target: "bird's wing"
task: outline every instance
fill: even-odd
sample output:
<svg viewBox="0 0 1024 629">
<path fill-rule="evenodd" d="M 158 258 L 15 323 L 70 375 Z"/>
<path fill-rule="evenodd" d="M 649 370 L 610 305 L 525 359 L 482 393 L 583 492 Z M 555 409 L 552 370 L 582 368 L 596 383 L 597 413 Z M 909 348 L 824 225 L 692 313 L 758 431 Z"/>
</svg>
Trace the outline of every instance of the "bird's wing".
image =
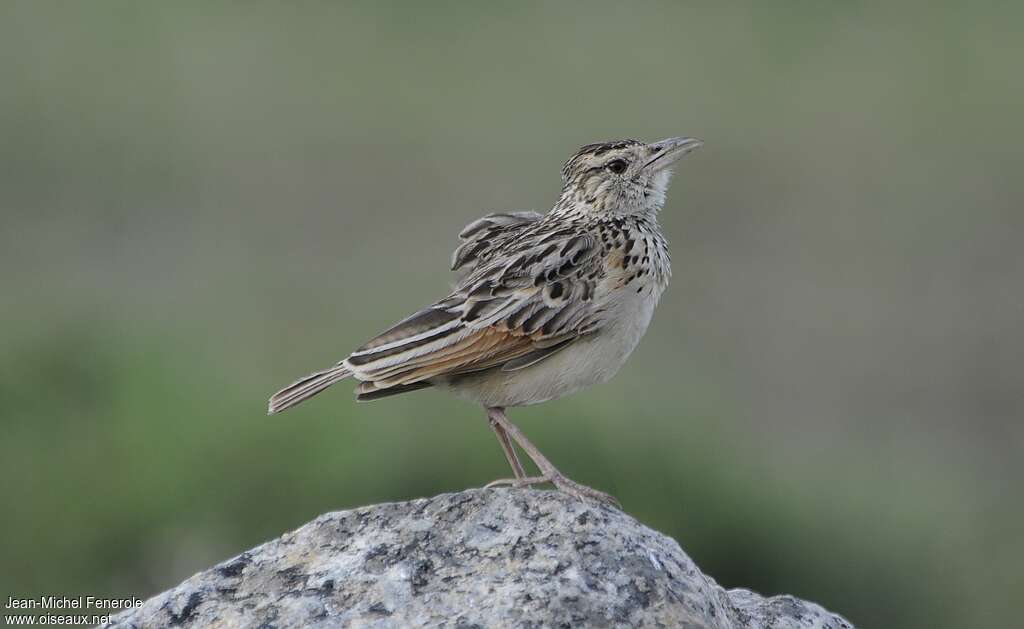
<svg viewBox="0 0 1024 629">
<path fill-rule="evenodd" d="M 569 228 L 551 230 L 535 221 L 478 260 L 472 271 L 462 280 L 451 295 L 405 319 L 352 353 L 343 363 L 365 384 L 359 390 L 364 393 L 417 382 L 439 376 L 465 373 L 499 367 L 509 370 L 523 369 L 600 327 L 602 311 L 593 302 L 595 286 L 605 272 L 600 246 L 592 236 Z"/>
<path fill-rule="evenodd" d="M 468 224 L 459 234 L 460 243 L 452 255 L 451 267 L 460 282 L 470 275 L 481 263 L 486 261 L 494 251 L 500 250 L 505 244 L 513 239 L 527 227 L 539 221 L 544 215 L 531 211 L 521 211 L 517 212 L 497 213 L 487 215 Z"/>
</svg>

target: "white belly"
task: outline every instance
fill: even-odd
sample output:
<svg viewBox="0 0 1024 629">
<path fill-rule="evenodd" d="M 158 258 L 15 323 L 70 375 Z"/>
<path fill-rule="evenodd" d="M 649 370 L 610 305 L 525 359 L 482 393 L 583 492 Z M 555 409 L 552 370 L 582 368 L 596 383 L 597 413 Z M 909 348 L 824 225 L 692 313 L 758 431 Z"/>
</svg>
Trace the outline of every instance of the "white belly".
<svg viewBox="0 0 1024 629">
<path fill-rule="evenodd" d="M 579 340 L 535 365 L 513 372 L 494 370 L 463 378 L 454 383 L 436 382 L 437 386 L 449 389 L 459 396 L 489 407 L 506 407 L 530 405 L 565 396 L 597 383 L 605 382 L 615 375 L 635 348 L 646 331 L 664 287 L 653 283 L 638 292 L 628 289 L 618 291 L 615 299 L 605 305 L 607 314 L 606 323 L 598 332 Z"/>
</svg>

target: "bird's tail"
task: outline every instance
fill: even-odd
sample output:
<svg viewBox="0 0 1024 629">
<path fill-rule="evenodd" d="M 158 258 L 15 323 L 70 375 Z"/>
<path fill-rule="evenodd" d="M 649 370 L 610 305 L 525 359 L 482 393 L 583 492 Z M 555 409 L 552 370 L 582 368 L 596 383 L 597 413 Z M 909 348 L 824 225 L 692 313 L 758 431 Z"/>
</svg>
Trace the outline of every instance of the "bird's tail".
<svg viewBox="0 0 1024 629">
<path fill-rule="evenodd" d="M 268 406 L 268 414 L 274 414 L 285 410 L 319 393 L 333 384 L 352 375 L 352 371 L 342 363 L 331 368 L 313 373 L 297 381 L 276 393 L 270 398 Z"/>
</svg>

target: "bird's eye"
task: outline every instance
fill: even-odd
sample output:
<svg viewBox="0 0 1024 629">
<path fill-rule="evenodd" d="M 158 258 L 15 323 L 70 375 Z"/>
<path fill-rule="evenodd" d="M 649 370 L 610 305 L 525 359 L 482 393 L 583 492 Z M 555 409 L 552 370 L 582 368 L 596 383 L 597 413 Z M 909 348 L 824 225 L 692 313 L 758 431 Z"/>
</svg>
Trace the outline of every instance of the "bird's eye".
<svg viewBox="0 0 1024 629">
<path fill-rule="evenodd" d="M 621 174 L 626 170 L 627 166 L 627 162 L 621 159 L 617 159 L 607 163 L 607 169 L 616 174 Z"/>
</svg>

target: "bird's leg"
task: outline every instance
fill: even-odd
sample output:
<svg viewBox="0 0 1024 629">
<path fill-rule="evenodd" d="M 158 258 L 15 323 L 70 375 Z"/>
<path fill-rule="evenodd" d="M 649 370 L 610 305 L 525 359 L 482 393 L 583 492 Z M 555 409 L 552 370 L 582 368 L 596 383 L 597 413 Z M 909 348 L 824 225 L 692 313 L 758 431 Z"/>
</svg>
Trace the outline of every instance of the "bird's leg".
<svg viewBox="0 0 1024 629">
<path fill-rule="evenodd" d="M 489 423 L 494 432 L 515 475 L 515 481 L 520 481 L 527 477 L 523 467 L 505 429 L 491 417 L 489 409 L 488 414 Z M 499 483 L 504 481 L 495 481 Z"/>
<path fill-rule="evenodd" d="M 588 497 L 599 501 L 619 505 L 618 501 L 608 494 L 575 482 L 563 475 L 526 437 L 519 428 L 509 421 L 502 408 L 487 408 L 488 417 L 493 427 L 499 427 L 527 453 L 537 466 L 541 473 L 539 477 L 520 478 L 510 481 L 515 486 L 524 486 L 546 482 L 551 482 L 557 489 L 581 499 Z"/>
</svg>

